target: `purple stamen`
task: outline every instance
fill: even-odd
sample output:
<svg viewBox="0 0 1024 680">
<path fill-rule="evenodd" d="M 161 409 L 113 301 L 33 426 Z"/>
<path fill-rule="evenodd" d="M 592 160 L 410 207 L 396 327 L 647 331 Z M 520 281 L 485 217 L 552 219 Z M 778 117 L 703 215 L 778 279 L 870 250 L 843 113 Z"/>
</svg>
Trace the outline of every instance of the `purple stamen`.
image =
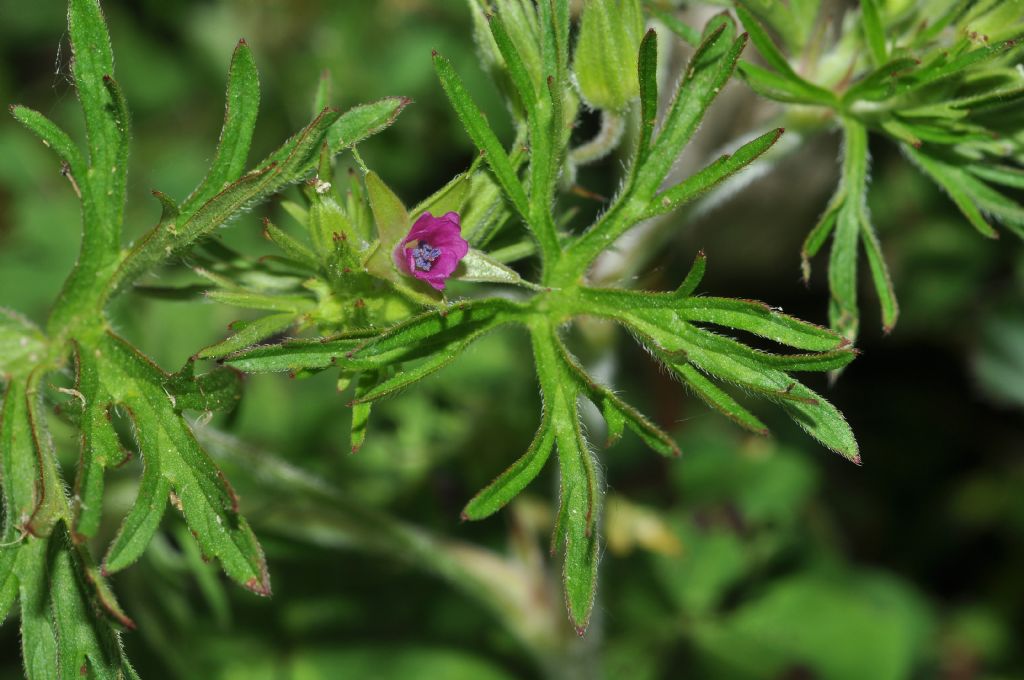
<svg viewBox="0 0 1024 680">
<path fill-rule="evenodd" d="M 412 253 L 416 269 L 427 272 L 431 270 L 435 261 L 441 256 L 441 250 L 430 245 L 429 243 L 422 242 L 417 248 L 412 249 Z"/>
</svg>

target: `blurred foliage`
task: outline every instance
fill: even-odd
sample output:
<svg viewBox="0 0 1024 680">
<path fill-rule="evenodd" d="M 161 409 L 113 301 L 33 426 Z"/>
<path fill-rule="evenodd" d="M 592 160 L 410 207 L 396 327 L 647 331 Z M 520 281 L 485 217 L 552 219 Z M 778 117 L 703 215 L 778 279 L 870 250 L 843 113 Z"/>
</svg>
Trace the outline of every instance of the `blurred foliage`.
<svg viewBox="0 0 1024 680">
<path fill-rule="evenodd" d="M 762 413 L 778 437 L 766 441 L 742 436 L 672 384 L 637 349 L 612 355 L 621 337 L 598 329 L 579 344 L 580 357 L 613 373 L 624 394 L 678 435 L 684 458 L 671 462 L 647 455 L 630 435 L 603 460 L 612 498 L 605 527 L 651 520 L 662 539 L 606 553 L 593 642 L 606 678 L 1010 679 L 1024 677 L 1024 495 L 1024 259 L 1013 245 L 974 238 L 954 208 L 884 140 L 873 140 L 872 217 L 883 238 L 904 314 L 898 331 L 885 340 L 867 327 L 860 346 L 866 358 L 848 369 L 828 396 L 843 408 L 861 439 L 863 470 L 815 454 L 786 419 Z M 276 376 L 248 377 L 239 409 L 210 423 L 210 437 L 223 428 L 301 471 L 307 490 L 268 495 L 257 464 L 219 455 L 265 548 L 275 579 L 275 599 L 260 602 L 231 586 L 197 554 L 182 522 L 170 518 L 140 565 L 113 581 L 139 628 L 124 640 L 143 678 L 527 678 L 539 675 L 516 634 L 495 625 L 493 613 L 444 578 L 379 555 L 345 518 L 346 500 L 392 514 L 437 535 L 505 550 L 524 563 L 550 529 L 551 509 L 531 497 L 520 501 L 509 519 L 459 525 L 458 512 L 469 497 L 522 451 L 530 439 L 538 406 L 525 334 L 504 331 L 481 342 L 445 374 L 379 407 L 374 433 L 357 456 L 348 455 L 348 410 L 323 395 L 334 387 L 327 375 L 292 381 Z M 136 136 L 127 223 L 140 234 L 157 220 L 157 204 L 143 195 L 155 186 L 181 199 L 205 166 L 217 132 L 230 47 L 244 34 L 255 53 L 265 92 L 255 156 L 304 122 L 321 68 L 331 68 L 337 100 L 345 106 L 398 92 L 417 101 L 387 135 L 367 142 L 362 154 L 407 196 L 426 196 L 474 155 L 434 79 L 429 49 L 439 47 L 464 66 L 473 62 L 470 20 L 462 0 L 147 2 L 106 4 L 117 42 L 119 78 L 134 108 Z M 734 203 L 691 222 L 657 257 L 655 278 L 678 279 L 700 246 L 714 259 L 708 287 L 725 295 L 753 291 L 801 317 L 818 319 L 822 290 L 804 291 L 795 272 L 779 276 L 828 191 L 796 193 L 803 172 L 834 174 L 834 157 L 808 148 Z M 77 250 L 78 206 L 45 150 L 8 117 L 0 131 L 0 298 L 40 322 Z M 64 3 L 0 2 L 0 100 L 36 106 L 77 134 L 81 131 L 63 48 L 52 37 L 64 20 Z M 164 366 L 180 366 L 195 349 L 221 339 L 234 313 L 221 305 L 190 309 L 133 296 L 120 330 Z M 497 92 L 482 72 L 461 71 L 504 139 Z M 21 678 L 16 626 L 0 626 L 0 678 Z M 131 464 L 111 475 L 109 504 L 130 506 L 139 470 Z M 223 232 L 225 242 L 265 248 L 255 213 Z M 64 465 L 74 465 L 72 431 L 54 427 Z M 614 158 L 580 178 L 602 192 L 602 177 Z M 299 503 L 310 487 L 335 500 Z M 98 540 L 108 541 L 116 526 L 104 526 Z"/>
</svg>

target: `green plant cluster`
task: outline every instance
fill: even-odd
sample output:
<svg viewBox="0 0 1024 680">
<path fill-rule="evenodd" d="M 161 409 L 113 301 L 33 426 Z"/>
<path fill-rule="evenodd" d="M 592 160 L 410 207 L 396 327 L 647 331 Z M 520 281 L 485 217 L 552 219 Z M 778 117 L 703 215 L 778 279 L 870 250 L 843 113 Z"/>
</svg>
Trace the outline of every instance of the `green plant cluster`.
<svg viewBox="0 0 1024 680">
<path fill-rule="evenodd" d="M 122 234 L 131 123 L 129 110 L 114 75 L 112 50 L 103 15 L 96 0 L 74 0 L 69 4 L 68 29 L 74 55 L 73 72 L 87 132 L 87 154 L 44 114 L 18 105 L 11 113 L 57 154 L 64 175 L 81 201 L 83 226 L 81 253 L 42 330 L 14 312 L 3 311 L 0 344 L 13 350 L 0 355 L 0 370 L 5 386 L 0 432 L 4 509 L 0 566 L 0 613 L 5 619 L 15 602 L 20 603 L 23 656 L 28 677 L 118 677 L 135 675 L 122 651 L 117 629 L 134 625 L 118 605 L 105 579 L 137 561 L 156 531 L 169 502 L 182 512 L 204 556 L 218 560 L 227 575 L 256 594 L 269 595 L 271 587 L 262 548 L 239 511 L 237 498 L 226 478 L 200 447 L 182 413 L 189 411 L 207 412 L 231 407 L 238 398 L 238 374 L 224 367 L 196 376 L 192 360 L 180 372 L 168 374 L 113 331 L 107 311 L 114 300 L 142 275 L 189 250 L 197 242 L 258 201 L 307 176 L 322 154 L 338 153 L 391 124 L 407 102 L 399 97 L 341 112 L 324 106 L 308 126 L 247 172 L 247 159 L 259 101 L 258 79 L 248 45 L 240 41 L 231 63 L 223 131 L 208 174 L 182 202 L 156 192 L 162 207 L 160 223 L 130 247 L 123 247 Z M 101 560 L 93 557 L 87 542 L 95 535 L 103 508 L 103 472 L 124 462 L 134 448 L 145 463 L 136 501 Z M 78 427 L 81 434 L 81 456 L 73 480 L 61 474 L 47 424 L 49 406 Z M 125 417 L 133 439 L 126 448 L 114 422 Z M 66 387 L 59 384 L 65 372 L 74 376 Z"/>
<path fill-rule="evenodd" d="M 832 327 L 853 341 L 859 332 L 858 255 L 862 248 L 880 304 L 884 332 L 892 331 L 900 312 L 887 264 L 867 208 L 869 176 L 868 133 L 882 134 L 898 144 L 906 158 L 945 192 L 973 227 L 986 238 L 999 237 L 990 221 L 998 221 L 1016 236 L 1024 238 L 1024 207 L 1006 192 L 1024 188 L 1024 145 L 1017 111 L 1024 93 L 1024 77 L 1018 67 L 1024 45 L 1020 20 L 1024 9 L 1019 2 L 980 2 L 892 3 L 864 0 L 857 11 L 845 15 L 833 41 L 818 2 L 779 3 L 738 0 L 734 8 L 762 60 L 741 62 L 738 73 L 756 94 L 784 105 L 783 123 L 807 133 L 836 123 L 842 134 L 842 170 L 839 185 L 823 214 L 806 238 L 801 253 L 804 280 L 811 276 L 810 262 L 832 238 L 828 264 L 829 314 Z M 696 33 L 670 15 L 659 14 L 686 42 L 696 45 Z"/>
<path fill-rule="evenodd" d="M 910 159 L 945 189 L 980 232 L 996 234 L 983 215 L 990 214 L 1018 233 L 1024 224 L 1021 207 L 991 185 L 1020 188 L 1020 130 L 1011 112 L 1023 89 L 1013 63 L 1020 51 L 999 3 L 953 4 L 924 29 L 917 7 L 888 10 L 869 0 L 827 53 L 821 53 L 817 2 L 739 4 L 735 9 L 746 34 L 726 11 L 697 31 L 661 13 L 660 17 L 694 48 L 662 111 L 658 32 L 645 31 L 640 0 L 586 2 L 574 36 L 568 0 L 470 0 L 480 57 L 505 95 L 516 136 L 504 144 L 450 61 L 436 52 L 432 59 L 441 87 L 479 154 L 469 167 L 410 208 L 360 156 L 357 144 L 390 126 L 410 101 L 398 96 L 340 111 L 331 107 L 327 78 L 315 94 L 311 122 L 261 162 L 247 162 L 261 93 L 255 63 L 243 40 L 231 58 L 223 129 L 207 175 L 183 201 L 154 191 L 163 211 L 157 225 L 132 244 L 123 242 L 131 118 L 115 76 L 110 41 L 98 0 L 70 0 L 68 31 L 74 55 L 73 76 L 85 119 L 87 153 L 45 115 L 17 105 L 11 113 L 54 151 L 82 209 L 82 251 L 43 329 L 13 311 L 0 309 L 0 373 L 4 386 L 0 440 L 3 522 L 0 540 L 0 622 L 19 605 L 23 659 L 27 677 L 136 677 L 122 649 L 119 631 L 135 625 L 117 603 L 107 577 L 134 564 L 153 543 L 169 503 L 180 511 L 201 557 L 216 561 L 227 576 L 260 596 L 272 591 L 263 549 L 239 509 L 238 496 L 208 451 L 232 447 L 198 431 L 185 415 L 230 410 L 241 397 L 241 373 L 289 373 L 293 378 L 333 371 L 352 409 L 350 447 L 356 453 L 367 441 L 374 404 L 463 359 L 465 350 L 496 329 L 516 328 L 528 337 L 543 405 L 535 435 L 522 457 L 466 503 L 462 518 L 481 521 L 508 506 L 555 457 L 560 487 L 550 553 L 561 558 L 563 595 L 571 624 L 581 636 L 591 623 L 602 548 L 605 480 L 582 416 L 587 401 L 604 416 L 610 447 L 629 430 L 655 452 L 670 458 L 681 454 L 677 441 L 595 376 L 571 348 L 571 328 L 588 319 L 603 319 L 624 328 L 673 378 L 745 430 L 767 435 L 767 425 L 740 400 L 746 396 L 776 404 L 815 441 L 859 464 L 859 447 L 842 413 L 792 374 L 840 371 L 856 357 L 858 250 L 863 245 L 889 330 L 899 314 L 892 285 L 866 206 L 869 131 L 900 141 Z M 776 126 L 677 183 L 669 175 L 719 94 L 737 72 L 757 94 L 786 104 L 785 126 L 812 131 L 837 122 L 844 138 L 840 187 L 803 249 L 806 261 L 833 238 L 829 269 L 831 329 L 799 320 L 761 302 L 697 294 L 707 265 L 702 252 L 672 292 L 595 286 L 588 275 L 595 262 L 638 225 L 691 204 L 771 154 L 784 129 Z M 126 294 L 213 301 L 266 314 L 233 324 L 228 338 L 199 350 L 179 371 L 169 374 L 116 332 L 116 301 Z M 453 276 L 450 298 L 399 271 L 391 255 L 419 215 L 458 212 L 471 249 Z M 576 225 L 566 200 L 578 168 L 618 148 L 628 160 L 618 193 L 590 225 Z M 299 188 L 281 203 L 289 222 L 262 224 L 277 254 L 257 259 L 209 238 L 219 229 L 293 185 Z M 104 474 L 137 454 L 144 462 L 137 497 L 101 558 L 93 557 L 105 499 Z M 422 557 L 441 546 L 359 509 L 345 508 L 364 523 L 365 542 Z M 80 432 L 81 449 L 74 479 L 60 469 L 46 422 L 57 417 Z M 270 471 L 327 508 L 346 505 L 334 492 L 279 466 Z M 589 108 L 601 111 L 602 129 L 594 142 L 574 147 L 573 130 Z M 798 74 L 768 33 L 784 36 L 786 51 L 822 62 L 821 72 Z M 159 280 L 168 263 L 189 266 L 196 284 L 176 288 Z M 454 581 L 467 576 L 455 563 L 437 561 L 433 569 Z M 358 170 L 343 174 L 334 159 L 350 151 Z M 741 59 L 750 39 L 767 66 Z M 481 570 L 469 574 L 474 585 L 501 577 Z M 816 584 L 798 584 L 798 592 L 812 600 Z M 196 366 L 209 358 L 219 363 L 203 374 Z"/>
<path fill-rule="evenodd" d="M 368 253 L 361 264 L 353 258 L 352 271 L 374 271 L 374 253 L 389 253 L 421 212 L 452 209 L 472 216 L 481 212 L 475 204 L 491 194 L 470 189 L 474 171 L 494 180 L 512 213 L 508 228 L 523 224 L 536 244 L 541 276 L 530 284 L 492 258 L 471 251 L 469 266 L 455 278 L 519 284 L 530 292 L 515 298 L 474 295 L 470 299 L 423 301 L 428 310 L 387 328 L 380 316 L 338 334 L 260 346 L 227 354 L 223 363 L 246 372 L 286 371 L 294 375 L 331 368 L 340 370 L 343 386 L 353 384 L 353 450 L 362 444 L 371 404 L 443 368 L 481 336 L 502 326 L 519 325 L 529 332 L 543 403 L 540 427 L 526 454 L 468 503 L 462 516 L 480 520 L 498 511 L 535 478 L 556 450 L 560 475 L 560 505 L 551 550 L 564 553 L 564 587 L 571 620 L 582 635 L 588 624 L 596 588 L 603 483 L 594 454 L 581 426 L 580 401 L 586 398 L 602 411 L 613 443 L 629 428 L 660 454 L 674 456 L 680 452 L 671 437 L 589 374 L 564 343 L 565 327 L 578 317 L 600 317 L 622 324 L 669 370 L 710 405 L 748 429 L 765 435 L 767 427 L 722 387 L 734 386 L 778 404 L 815 438 L 850 459 L 860 462 L 856 442 L 840 412 L 791 376 L 792 372 L 838 370 L 856 356 L 846 340 L 835 332 L 794 319 L 757 302 L 694 296 L 706 266 L 702 255 L 676 292 L 659 293 L 590 287 L 585 276 L 595 258 L 640 221 L 683 205 L 743 168 L 776 142 L 782 130 L 770 131 L 678 185 L 662 190 L 662 183 L 712 101 L 730 77 L 746 41 L 726 14 L 715 19 L 708 27 L 657 133 L 657 34 L 649 32 L 638 49 L 639 136 L 627 182 L 604 214 L 579 235 L 557 227 L 558 176 L 569 154 L 567 133 L 578 105 L 569 75 L 590 65 L 570 58 L 568 5 L 503 4 L 486 22 L 495 52 L 492 63 L 503 63 L 526 154 L 509 153 L 496 137 L 449 62 L 438 54 L 433 58 L 443 88 L 486 165 L 459 177 L 409 212 L 371 170 L 365 173 L 366 204 L 360 207 L 358 182 L 352 185 L 342 223 L 372 215 L 383 252 L 347 234 L 333 240 L 344 249 Z M 316 191 L 317 182 L 335 185 L 327 167 L 307 192 L 308 208 L 293 208 L 313 244 L 321 238 L 320 205 L 340 202 Z M 757 350 L 712 330 L 709 325 L 756 334 L 798 353 L 771 353 Z M 323 266 L 305 288 L 333 288 L 338 296 L 356 295 L 339 307 L 368 304 L 358 287 L 333 284 Z M 264 298 L 263 308 L 284 311 L 294 291 Z M 301 244 L 281 248 L 298 267 Z M 398 273 L 385 258 L 379 273 Z M 471 220 L 466 228 L 471 241 L 479 228 Z M 227 290 L 210 295 L 242 301 Z M 488 263 L 492 278 L 475 275 Z"/>
</svg>

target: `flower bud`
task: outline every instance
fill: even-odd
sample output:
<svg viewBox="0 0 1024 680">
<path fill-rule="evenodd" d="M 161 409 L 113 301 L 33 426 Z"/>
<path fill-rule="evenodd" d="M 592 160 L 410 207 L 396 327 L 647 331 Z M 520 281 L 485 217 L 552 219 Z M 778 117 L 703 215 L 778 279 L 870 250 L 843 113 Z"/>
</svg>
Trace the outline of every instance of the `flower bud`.
<svg viewBox="0 0 1024 680">
<path fill-rule="evenodd" d="M 644 21 L 639 0 L 587 0 L 582 15 L 580 32 L 574 58 L 574 69 L 579 90 L 585 102 L 592 108 L 620 111 L 639 95 L 638 71 L 638 52 L 643 35 Z"/>
</svg>

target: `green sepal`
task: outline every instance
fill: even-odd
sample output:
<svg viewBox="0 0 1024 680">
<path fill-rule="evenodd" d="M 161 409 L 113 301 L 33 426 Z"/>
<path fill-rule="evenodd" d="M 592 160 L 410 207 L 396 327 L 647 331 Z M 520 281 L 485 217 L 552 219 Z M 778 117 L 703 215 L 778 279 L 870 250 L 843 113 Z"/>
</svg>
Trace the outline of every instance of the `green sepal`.
<svg viewBox="0 0 1024 680">
<path fill-rule="evenodd" d="M 409 213 L 413 220 L 428 212 L 435 216 L 442 216 L 449 212 L 456 212 L 461 214 L 465 205 L 471 194 L 473 176 L 476 171 L 475 167 L 471 167 L 468 171 L 460 173 L 433 194 L 416 205 Z M 478 161 L 473 161 L 475 166 Z"/>
<path fill-rule="evenodd" d="M 317 271 L 321 262 L 310 248 L 275 225 L 268 218 L 264 218 L 264 236 L 273 243 L 290 259 L 297 264 L 312 271 Z"/>
<path fill-rule="evenodd" d="M 471 248 L 460 262 L 451 278 L 455 280 L 478 282 L 500 283 L 535 288 L 539 287 L 523 279 L 516 271 L 486 254 L 478 250 Z"/>
</svg>

